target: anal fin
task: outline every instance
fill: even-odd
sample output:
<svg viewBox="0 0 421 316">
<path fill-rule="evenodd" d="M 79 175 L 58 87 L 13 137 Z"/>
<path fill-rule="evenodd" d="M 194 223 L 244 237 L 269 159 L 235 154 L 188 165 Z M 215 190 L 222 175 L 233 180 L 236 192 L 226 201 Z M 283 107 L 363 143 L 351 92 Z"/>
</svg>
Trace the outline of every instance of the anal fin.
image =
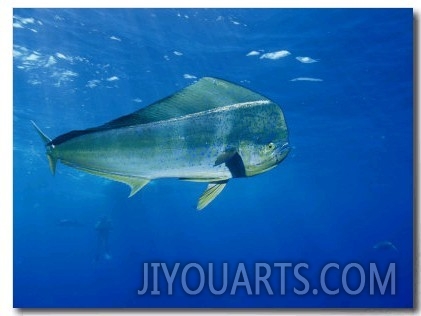
<svg viewBox="0 0 421 316">
<path fill-rule="evenodd" d="M 130 198 L 134 195 L 150 182 L 150 180 L 149 179 L 133 177 L 129 177 L 125 176 L 110 174 L 96 174 L 109 179 L 124 183 L 128 185 L 130 187 L 131 191 L 128 197 Z"/>
<path fill-rule="evenodd" d="M 150 180 L 148 179 L 135 178 L 135 180 L 131 180 L 130 182 L 124 182 L 130 186 L 131 190 L 129 197 L 131 197 L 134 195 L 150 182 Z"/>
<path fill-rule="evenodd" d="M 209 183 L 208 186 L 204 192 L 199 199 L 197 207 L 198 210 L 202 210 L 204 208 L 210 203 L 219 195 L 226 185 L 228 181 L 229 180 L 222 180 L 224 181 L 213 182 Z"/>
<path fill-rule="evenodd" d="M 135 177 L 128 176 L 115 174 L 103 172 L 95 170 L 77 167 L 77 168 L 82 170 L 88 173 L 95 175 L 115 181 L 127 184 L 130 187 L 131 191 L 128 197 L 132 197 L 134 195 L 145 186 L 150 182 L 150 179 Z"/>
<path fill-rule="evenodd" d="M 131 191 L 128 197 L 130 198 L 134 195 L 150 182 L 150 180 L 145 178 L 131 177 L 119 175 L 101 173 L 95 172 L 90 172 L 92 173 L 109 179 L 127 184 L 130 187 Z"/>
</svg>

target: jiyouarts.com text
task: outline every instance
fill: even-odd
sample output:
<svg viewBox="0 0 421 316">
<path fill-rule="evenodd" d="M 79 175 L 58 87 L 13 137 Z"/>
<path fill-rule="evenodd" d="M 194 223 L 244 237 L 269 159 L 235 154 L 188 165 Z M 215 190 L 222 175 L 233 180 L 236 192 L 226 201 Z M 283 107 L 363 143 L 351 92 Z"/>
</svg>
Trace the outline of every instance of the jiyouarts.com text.
<svg viewBox="0 0 421 316">
<path fill-rule="evenodd" d="M 389 263 L 387 269 L 379 269 L 375 263 L 371 263 L 363 265 L 354 262 L 346 264 L 328 263 L 320 268 L 312 270 L 308 263 L 290 263 L 280 262 L 268 263 L 260 262 L 253 265 L 225 263 L 216 264 L 212 263 L 200 264 L 195 262 L 182 264 L 178 263 L 168 264 L 161 262 L 146 263 L 142 266 L 140 287 L 137 291 L 138 295 L 173 295 L 175 291 L 182 291 L 190 295 L 197 295 L 204 291 L 209 291 L 214 295 L 235 295 L 239 292 L 244 292 L 248 295 L 286 295 L 292 293 L 296 295 L 316 295 L 322 293 L 333 296 L 344 292 L 349 295 L 357 295 L 364 291 L 368 291 L 370 295 L 380 294 L 385 295 L 395 295 L 396 287 L 396 263 Z"/>
</svg>

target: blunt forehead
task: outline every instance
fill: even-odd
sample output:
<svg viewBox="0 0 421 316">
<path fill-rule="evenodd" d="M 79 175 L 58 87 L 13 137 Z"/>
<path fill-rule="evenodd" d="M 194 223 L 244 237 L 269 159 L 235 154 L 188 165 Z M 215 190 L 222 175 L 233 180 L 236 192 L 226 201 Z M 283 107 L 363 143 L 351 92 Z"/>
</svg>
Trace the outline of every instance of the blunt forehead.
<svg viewBox="0 0 421 316">
<path fill-rule="evenodd" d="M 238 111 L 235 120 L 238 124 L 240 129 L 239 133 L 250 135 L 252 140 L 258 143 L 265 143 L 273 141 L 283 137 L 283 134 L 286 133 L 286 127 L 282 112 L 279 106 L 272 102 L 271 102 L 248 108 L 244 108 L 242 111 Z"/>
<path fill-rule="evenodd" d="M 272 113 L 272 115 L 260 118 L 258 116 L 254 121 L 254 126 L 249 127 L 252 129 L 253 140 L 256 144 L 260 144 L 265 145 L 271 142 L 276 143 L 282 143 L 288 140 L 288 136 L 287 129 L 284 121 L 278 113 Z"/>
</svg>

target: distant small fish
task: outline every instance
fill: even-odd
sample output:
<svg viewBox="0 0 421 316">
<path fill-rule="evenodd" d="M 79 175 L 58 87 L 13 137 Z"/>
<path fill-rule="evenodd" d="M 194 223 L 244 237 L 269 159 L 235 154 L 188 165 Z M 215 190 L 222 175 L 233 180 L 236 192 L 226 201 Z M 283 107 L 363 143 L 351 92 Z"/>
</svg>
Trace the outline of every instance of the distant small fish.
<svg viewBox="0 0 421 316">
<path fill-rule="evenodd" d="M 399 252 L 397 248 L 392 242 L 388 241 L 382 241 L 380 242 L 379 242 L 373 246 L 373 249 L 378 250 L 392 250 L 398 252 Z"/>
</svg>

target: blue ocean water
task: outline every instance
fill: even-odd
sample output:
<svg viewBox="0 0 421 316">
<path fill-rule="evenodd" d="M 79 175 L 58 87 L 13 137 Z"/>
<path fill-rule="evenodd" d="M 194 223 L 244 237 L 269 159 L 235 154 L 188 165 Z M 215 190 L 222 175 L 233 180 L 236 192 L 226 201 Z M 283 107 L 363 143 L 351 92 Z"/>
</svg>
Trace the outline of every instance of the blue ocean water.
<svg viewBox="0 0 421 316">
<path fill-rule="evenodd" d="M 407 9 L 38 9 L 14 9 L 14 24 L 14 296 L 14 307 L 413 307 L 413 11 Z M 146 106 L 187 86 L 204 76 L 218 77 L 244 86 L 268 97 L 281 106 L 287 121 L 292 149 L 286 160 L 273 170 L 252 178 L 231 180 L 218 198 L 202 212 L 196 211 L 196 202 L 207 185 L 168 179 L 154 181 L 129 200 L 127 187 L 59 164 L 55 177 L 50 174 L 43 144 L 29 121 L 34 120 L 48 136 L 55 137 L 71 130 L 93 127 Z M 223 262 L 228 263 L 229 288 L 224 295 L 213 295 L 206 286 L 198 295 L 186 295 L 177 276 L 173 294 L 169 295 L 163 274 L 159 279 L 161 295 L 137 295 L 143 284 L 143 264 L 154 262 L 166 263 L 171 269 L 177 262 L 183 266 L 194 261 L 205 268 L 212 261 L 220 278 Z M 367 285 L 369 263 L 376 263 L 382 277 L 390 263 L 396 263 L 395 280 L 396 293 L 370 294 L 368 285 L 357 295 L 349 295 L 341 285 L 342 271 L 347 264 L 356 263 L 365 269 Z M 263 287 L 259 296 L 254 293 L 255 263 L 266 263 L 272 267 L 275 263 L 308 264 L 300 273 L 309 281 L 311 291 L 298 296 L 293 289 L 303 289 L 303 285 L 288 268 L 284 295 L 280 294 L 280 272 L 274 268 L 270 281 L 274 294 L 270 296 Z M 97 244 L 96 222 L 105 215 L 113 222 L 108 242 L 111 259 L 94 260 Z M 253 292 L 250 296 L 245 286 L 239 287 L 236 295 L 229 295 L 238 263 L 245 263 Z M 329 269 L 327 287 L 341 290 L 335 295 L 324 294 L 320 286 L 321 271 L 327 263 L 337 263 L 341 269 Z M 355 267 L 348 275 L 349 287 L 355 290 L 360 285 L 360 275 Z M 198 287 L 198 273 L 193 268 L 188 277 L 192 289 Z M 215 277 L 217 288 L 223 283 Z"/>
</svg>

